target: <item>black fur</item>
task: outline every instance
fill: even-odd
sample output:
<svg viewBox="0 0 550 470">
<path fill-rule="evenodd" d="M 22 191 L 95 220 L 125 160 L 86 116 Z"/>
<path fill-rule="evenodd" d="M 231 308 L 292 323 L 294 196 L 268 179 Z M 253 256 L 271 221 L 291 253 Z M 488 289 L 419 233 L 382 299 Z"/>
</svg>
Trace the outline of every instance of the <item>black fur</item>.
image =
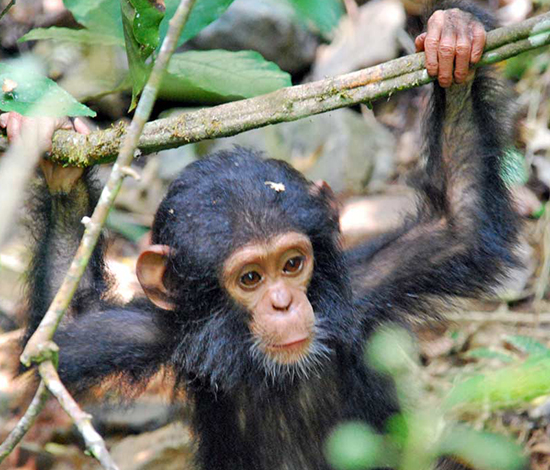
<svg viewBox="0 0 550 470">
<path fill-rule="evenodd" d="M 364 342 L 382 322 L 402 322 L 411 316 L 438 316 L 441 300 L 451 302 L 455 297 L 481 295 L 493 289 L 517 262 L 512 254 L 520 224 L 511 207 L 510 196 L 500 176 L 502 154 L 510 142 L 510 126 L 504 124 L 508 99 L 499 84 L 484 71 L 478 71 L 474 83 L 445 91 L 436 85 L 426 129 L 425 163 L 413 183 L 419 193 L 418 211 L 407 218 L 402 227 L 364 246 L 345 252 L 340 249 L 338 220 L 330 194 L 325 190 L 315 191 L 312 184 L 284 162 L 263 159 L 254 152 L 241 148 L 222 152 L 188 166 L 172 184 L 154 219 L 153 243 L 170 245 L 172 252 L 165 281 L 176 293 L 174 313 L 136 303 L 128 306 L 103 308 L 82 303 L 75 307 L 75 318 L 63 326 L 54 339 L 61 346 L 60 371 L 63 381 L 77 394 L 113 375 L 133 383 L 142 383 L 162 366 L 174 371 L 177 387 L 183 387 L 194 405 L 194 427 L 199 439 L 198 460 L 204 469 L 329 469 L 323 455 L 323 441 L 339 421 L 361 419 L 382 432 L 388 418 L 398 410 L 391 383 L 363 363 Z M 232 300 L 220 285 L 221 265 L 232 251 L 251 240 L 262 240 L 290 229 L 309 236 L 314 249 L 315 269 L 307 294 L 316 314 L 315 338 L 310 359 L 294 366 L 279 366 L 258 352 L 251 337 L 246 310 Z M 42 263 L 50 262 L 46 248 L 39 243 L 31 277 L 33 291 L 31 332 L 44 309 Z M 266 182 L 283 183 L 286 190 L 275 192 Z M 96 251 L 93 266 L 102 267 L 101 254 Z M 467 8 L 481 18 L 485 14 Z"/>
</svg>

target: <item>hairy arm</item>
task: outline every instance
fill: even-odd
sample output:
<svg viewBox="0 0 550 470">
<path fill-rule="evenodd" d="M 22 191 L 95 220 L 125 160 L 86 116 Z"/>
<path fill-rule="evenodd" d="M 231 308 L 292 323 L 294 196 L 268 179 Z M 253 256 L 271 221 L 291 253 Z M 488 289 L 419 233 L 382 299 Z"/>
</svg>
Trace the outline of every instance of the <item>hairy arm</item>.
<svg viewBox="0 0 550 470">
<path fill-rule="evenodd" d="M 132 308 L 114 308 L 99 312 L 90 312 L 68 322 L 54 335 L 54 340 L 60 348 L 59 364 L 58 371 L 63 382 L 76 397 L 85 394 L 91 387 L 104 383 L 106 379 L 114 379 L 112 386 L 125 389 L 131 395 L 135 395 L 137 391 L 141 391 L 146 381 L 168 363 L 172 350 L 171 344 L 173 336 L 163 314 L 155 310 Z"/>
<path fill-rule="evenodd" d="M 104 298 L 107 290 L 107 275 L 105 271 L 103 255 L 103 241 L 101 239 L 92 256 L 67 315 L 54 336 L 54 340 L 60 348 L 58 374 L 73 394 L 82 395 L 92 387 L 103 383 L 107 378 L 114 378 L 116 385 L 141 385 L 169 360 L 171 335 L 170 318 L 147 305 L 133 304 L 125 307 L 108 305 Z M 44 316 L 65 275 L 77 249 L 84 230 L 82 218 L 91 214 L 98 200 L 99 188 L 91 170 L 58 166 L 44 159 L 40 164 L 41 170 L 30 201 L 30 226 L 33 243 L 32 259 L 28 273 L 28 323 L 24 340 L 28 340 Z M 37 122 L 14 113 L 0 115 L 0 126 L 5 127 L 11 142 L 18 138 L 25 126 L 35 126 Z M 41 139 L 50 141 L 55 129 L 74 127 L 68 120 L 56 120 L 43 118 L 38 124 L 43 130 Z M 87 133 L 87 129 L 80 121 L 75 121 L 74 128 L 81 133 Z"/>
<path fill-rule="evenodd" d="M 372 244 L 347 252 L 352 269 L 353 287 L 358 306 L 381 320 L 388 317 L 397 319 L 405 312 L 417 314 L 434 314 L 433 298 L 447 299 L 458 296 L 475 296 L 490 291 L 503 279 L 508 269 L 516 264 L 513 252 L 519 228 L 519 220 L 512 207 L 508 190 L 502 178 L 504 153 L 511 144 L 510 97 L 500 83 L 485 69 L 470 75 L 463 83 L 443 88 L 440 84 L 435 84 L 429 115 L 425 125 L 424 161 L 421 169 L 413 181 L 419 196 L 417 212 L 399 229 L 380 238 Z M 479 12 L 475 17 L 485 19 L 485 13 Z M 476 13 L 475 8 L 470 6 L 469 12 Z"/>
<path fill-rule="evenodd" d="M 24 339 L 25 343 L 38 326 L 61 284 L 77 249 L 84 230 L 82 222 L 83 217 L 90 215 L 98 199 L 99 189 L 94 182 L 90 171 L 72 167 L 65 168 L 44 159 L 39 162 L 41 170 L 32 187 L 32 195 L 29 199 L 29 213 L 27 218 L 32 248 L 31 261 L 27 274 L 27 327 Z M 73 129 L 86 135 L 89 131 L 87 126 L 77 118 L 73 123 L 66 119 L 40 118 L 28 118 L 12 112 L 0 115 L 0 126 L 6 129 L 10 142 L 16 141 L 24 136 L 35 136 L 38 141 L 28 144 L 37 146 L 43 151 L 49 150 L 53 133 L 58 129 Z M 70 314 L 75 314 L 82 310 L 84 303 L 89 306 L 98 303 L 106 288 L 106 276 L 103 261 L 103 241 L 101 240 L 87 268 L 70 308 Z"/>
</svg>

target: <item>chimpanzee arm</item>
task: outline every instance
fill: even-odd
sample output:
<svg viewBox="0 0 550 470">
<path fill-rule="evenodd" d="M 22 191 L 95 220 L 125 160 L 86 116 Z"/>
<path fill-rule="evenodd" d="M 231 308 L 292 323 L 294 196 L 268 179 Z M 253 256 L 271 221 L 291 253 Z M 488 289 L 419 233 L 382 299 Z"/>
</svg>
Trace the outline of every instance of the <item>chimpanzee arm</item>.
<svg viewBox="0 0 550 470">
<path fill-rule="evenodd" d="M 91 215 L 98 198 L 99 190 L 90 173 L 87 169 L 85 174 L 74 183 L 69 191 L 54 190 L 45 183 L 42 175 L 30 199 L 32 203 L 29 220 L 30 230 L 34 245 L 29 271 L 27 275 L 29 308 L 27 329 L 25 339 L 29 338 L 40 322 L 62 282 L 77 249 L 84 230 L 83 217 Z M 103 240 L 100 239 L 86 270 L 70 308 L 70 315 L 76 314 L 83 310 L 98 308 L 99 301 L 106 289 L 106 278 L 103 259 Z"/>
<path fill-rule="evenodd" d="M 72 319 L 60 328 L 53 339 L 60 348 L 58 372 L 62 381 L 72 393 L 78 396 L 84 393 L 94 386 L 103 383 L 106 378 L 116 378 L 116 385 L 141 386 L 167 362 L 173 349 L 171 346 L 172 338 L 165 315 L 170 313 L 147 309 L 117 308 L 95 313 L 90 313 Z"/>
<path fill-rule="evenodd" d="M 372 244 L 349 251 L 348 257 L 352 271 L 354 294 L 360 308 L 382 318 L 395 314 L 397 319 L 404 312 L 433 314 L 432 298 L 451 298 L 455 296 L 475 296 L 491 290 L 503 279 L 508 269 L 516 264 L 513 249 L 517 239 L 519 220 L 512 207 L 509 193 L 503 179 L 503 157 L 511 144 L 510 97 L 499 82 L 490 76 L 490 71 L 479 69 L 474 79 L 445 89 L 436 83 L 426 127 L 425 160 L 422 170 L 413 183 L 418 190 L 419 200 L 417 211 L 401 228 L 390 234 L 386 234 Z"/>
</svg>

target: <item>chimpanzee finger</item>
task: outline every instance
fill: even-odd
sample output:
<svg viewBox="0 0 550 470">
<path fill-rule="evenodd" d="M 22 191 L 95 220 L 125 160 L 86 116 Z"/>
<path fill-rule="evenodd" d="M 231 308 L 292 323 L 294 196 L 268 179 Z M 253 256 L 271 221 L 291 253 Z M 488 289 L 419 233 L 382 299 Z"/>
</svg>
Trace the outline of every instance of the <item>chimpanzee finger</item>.
<svg viewBox="0 0 550 470">
<path fill-rule="evenodd" d="M 486 32 L 482 24 L 476 21 L 471 28 L 471 37 L 472 37 L 470 62 L 474 64 L 478 62 L 482 56 L 486 41 Z"/>
<path fill-rule="evenodd" d="M 18 113 L 12 112 L 7 114 L 6 123 L 6 128 L 8 139 L 11 143 L 16 139 L 17 139 L 20 134 L 22 125 L 25 118 Z"/>
<path fill-rule="evenodd" d="M 78 133 L 86 135 L 90 133 L 91 132 L 89 128 L 85 122 L 79 118 L 75 118 L 73 122 L 74 128 Z"/>
<path fill-rule="evenodd" d="M 454 77 L 456 83 L 463 83 L 468 75 L 470 65 L 471 47 L 471 43 L 469 35 L 467 31 L 461 29 L 457 35 L 455 64 Z"/>
<path fill-rule="evenodd" d="M 424 51 L 424 43 L 427 35 L 426 31 L 415 38 L 415 44 L 416 52 L 419 52 Z"/>
<path fill-rule="evenodd" d="M 424 41 L 425 59 L 426 68 L 430 76 L 438 76 L 438 52 L 442 30 L 444 23 L 444 12 L 438 9 L 430 18 L 428 22 L 428 30 Z"/>
<path fill-rule="evenodd" d="M 451 21 L 445 21 L 442 32 L 438 52 L 439 65 L 438 68 L 438 80 L 441 87 L 448 87 L 452 84 L 456 45 L 457 39 L 456 30 Z"/>
</svg>

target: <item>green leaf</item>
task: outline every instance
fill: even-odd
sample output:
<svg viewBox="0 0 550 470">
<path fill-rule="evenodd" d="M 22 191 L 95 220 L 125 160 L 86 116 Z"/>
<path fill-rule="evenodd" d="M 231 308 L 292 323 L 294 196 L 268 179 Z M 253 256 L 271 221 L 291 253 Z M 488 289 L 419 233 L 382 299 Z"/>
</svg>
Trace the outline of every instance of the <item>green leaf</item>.
<svg viewBox="0 0 550 470">
<path fill-rule="evenodd" d="M 383 444 L 382 437 L 374 433 L 372 429 L 366 424 L 361 422 L 349 422 L 339 426 L 336 429 L 329 437 L 326 444 L 326 452 L 327 458 L 333 467 L 337 469 L 348 470 L 357 470 L 375 467 L 380 456 Z"/>
<path fill-rule="evenodd" d="M 112 209 L 111 210 L 108 215 L 106 223 L 108 228 L 120 234 L 131 241 L 137 243 L 150 229 L 142 225 L 136 224 L 129 221 L 125 213 Z"/>
<path fill-rule="evenodd" d="M 220 102 L 248 98 L 270 92 L 291 85 L 290 75 L 280 70 L 276 64 L 266 61 L 258 52 L 248 51 L 232 52 L 221 50 L 211 51 L 192 51 L 175 54 L 172 58 L 162 82 L 160 93 L 162 97 L 199 102 Z"/>
<path fill-rule="evenodd" d="M 123 38 L 120 4 L 118 0 L 64 0 L 64 5 L 73 15 L 77 22 L 95 33 L 102 33 L 116 37 Z"/>
<path fill-rule="evenodd" d="M 510 363 L 514 361 L 513 357 L 507 354 L 487 348 L 478 348 L 469 351 L 464 355 L 468 358 L 481 359 L 497 359 L 505 363 Z"/>
<path fill-rule="evenodd" d="M 51 40 L 90 44 L 95 44 L 109 46 L 123 46 L 124 42 L 122 38 L 102 33 L 93 32 L 86 29 L 74 29 L 58 27 L 51 27 L 49 28 L 40 28 L 34 29 L 20 38 L 18 41 L 22 42 L 34 40 Z"/>
<path fill-rule="evenodd" d="M 148 55 L 152 53 L 156 49 L 159 44 L 159 27 L 161 22 L 164 17 L 164 12 L 155 7 L 149 0 L 129 0 L 135 10 L 133 25 L 133 30 L 135 38 L 145 49 L 144 53 Z"/>
<path fill-rule="evenodd" d="M 64 0 L 65 5 L 79 23 L 95 33 L 102 33 L 120 38 L 124 38 L 120 0 Z M 182 43 L 193 37 L 206 26 L 214 21 L 225 12 L 233 0 L 201 0 L 196 2 L 178 44 Z M 166 13 L 160 24 L 159 31 L 160 43 L 164 38 L 168 29 L 169 23 L 181 0 L 166 0 Z M 143 24 L 138 24 L 138 29 L 145 28 L 156 22 L 157 18 L 153 18 L 154 12 L 148 12 Z M 146 37 L 140 37 L 144 44 L 151 44 L 150 30 L 144 33 Z"/>
<path fill-rule="evenodd" d="M 343 3 L 341 0 L 288 0 L 289 2 L 302 17 L 310 20 L 316 25 L 323 34 L 330 33 L 337 24 L 344 12 Z"/>
<path fill-rule="evenodd" d="M 444 455 L 458 457 L 460 461 L 467 463 L 469 467 L 475 468 L 481 470 L 499 469 L 500 470 L 512 470 L 526 468 L 526 462 L 520 447 L 505 437 L 483 432 L 479 432 L 464 426 L 456 426 L 440 441 L 439 455 Z"/>
<path fill-rule="evenodd" d="M 507 367 L 486 375 L 478 375 L 456 385 L 445 401 L 444 406 L 447 409 L 469 410 L 494 409 L 517 406 L 530 401 L 538 397 L 550 394 L 550 357 L 546 354 L 531 357 L 521 364 Z"/>
<path fill-rule="evenodd" d="M 542 203 L 538 210 L 537 210 L 531 214 L 531 217 L 535 219 L 539 219 L 540 218 L 545 214 L 546 208 L 546 204 L 544 203 Z"/>
<path fill-rule="evenodd" d="M 524 353 L 531 355 L 538 355 L 543 354 L 550 355 L 550 349 L 541 343 L 534 339 L 530 337 L 521 335 L 508 335 L 504 338 L 507 343 L 511 345 L 518 350 Z"/>
<path fill-rule="evenodd" d="M 195 3 L 194 7 L 186 24 L 183 32 L 178 42 L 179 45 L 195 36 L 204 28 L 218 18 L 224 13 L 234 0 L 200 0 Z M 166 14 L 160 28 L 160 38 L 164 38 L 168 29 L 168 23 L 174 14 L 181 0 L 166 0 Z"/>
<path fill-rule="evenodd" d="M 153 51 L 151 49 L 143 47 L 135 37 L 134 26 L 135 11 L 129 0 L 120 0 L 122 13 L 122 19 L 125 41 L 126 51 L 128 60 L 130 76 L 132 87 L 132 99 L 129 111 L 134 109 L 137 104 L 137 100 L 139 95 L 143 89 L 148 77 L 153 64 L 146 64 L 146 60 Z"/>
<path fill-rule="evenodd" d="M 5 112 L 14 111 L 27 116 L 87 116 L 94 117 L 96 113 L 76 100 L 68 93 L 47 77 L 38 74 L 26 67 L 21 67 L 0 63 L 0 84 L 8 80 L 15 85 L 13 91 L 5 93 L 0 91 L 0 110 Z"/>
</svg>

